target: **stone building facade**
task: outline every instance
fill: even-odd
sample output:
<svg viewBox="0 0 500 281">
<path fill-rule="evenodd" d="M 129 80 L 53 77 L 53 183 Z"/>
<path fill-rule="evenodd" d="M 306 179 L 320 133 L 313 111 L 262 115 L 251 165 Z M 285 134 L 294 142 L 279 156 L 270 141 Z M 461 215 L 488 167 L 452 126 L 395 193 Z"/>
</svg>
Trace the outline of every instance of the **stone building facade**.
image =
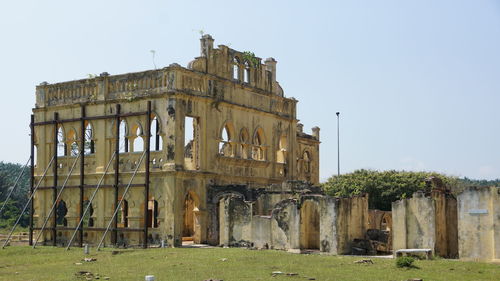
<svg viewBox="0 0 500 281">
<path fill-rule="evenodd" d="M 164 241 L 170 246 L 180 246 L 183 240 L 192 240 L 197 243 L 220 244 L 221 231 L 220 204 L 228 196 L 238 196 L 251 203 L 251 215 L 270 216 L 277 202 L 293 197 L 289 182 L 319 183 L 319 127 L 314 127 L 311 134 L 305 133 L 296 115 L 297 100 L 285 97 L 283 89 L 276 80 L 277 62 L 271 57 L 264 61 L 248 52 L 240 52 L 223 45 L 214 48 L 214 41 L 209 34 L 201 37 L 201 54 L 185 67 L 176 64 L 160 69 L 117 75 L 102 74 L 94 78 L 53 84 L 43 83 L 36 87 L 36 104 L 33 110 L 32 137 L 35 159 L 32 231 L 40 235 L 39 241 L 67 244 L 78 225 L 82 221 L 75 241 L 96 244 L 109 226 L 109 233 L 103 241 L 107 244 L 142 245 Z"/>
</svg>

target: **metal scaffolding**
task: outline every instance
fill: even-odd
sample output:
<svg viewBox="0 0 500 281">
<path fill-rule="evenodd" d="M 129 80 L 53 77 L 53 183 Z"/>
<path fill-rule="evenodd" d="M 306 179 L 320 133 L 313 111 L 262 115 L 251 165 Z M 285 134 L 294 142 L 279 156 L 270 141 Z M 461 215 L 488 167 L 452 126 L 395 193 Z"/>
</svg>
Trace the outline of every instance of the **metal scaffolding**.
<svg viewBox="0 0 500 281">
<path fill-rule="evenodd" d="M 150 160 L 151 115 L 151 113 L 151 101 L 147 101 L 147 111 L 143 112 L 121 113 L 121 109 L 120 104 L 116 104 L 116 112 L 114 115 L 92 116 L 87 116 L 85 105 L 81 105 L 81 118 L 59 119 L 59 115 L 56 111 L 52 121 L 35 122 L 35 117 L 31 114 L 31 159 L 30 198 L 22 213 L 30 204 L 29 241 L 30 245 L 33 245 L 33 230 L 40 230 L 34 245 L 42 235 L 49 218 L 53 212 L 51 232 L 52 231 L 53 246 L 56 246 L 56 230 L 73 230 L 74 232 L 67 247 L 69 249 L 78 231 L 79 235 L 79 247 L 83 246 L 84 231 L 104 231 L 103 240 L 108 230 L 112 231 L 112 243 L 117 244 L 117 233 L 119 229 L 117 226 L 117 217 L 114 215 L 106 229 L 91 227 L 84 227 L 82 222 L 85 214 L 87 213 L 90 205 L 84 210 L 84 188 L 95 188 L 91 198 L 93 200 L 97 191 L 101 188 L 114 188 L 114 198 L 115 214 L 121 204 L 122 200 L 118 200 L 119 188 L 126 186 L 126 193 L 130 187 L 144 187 L 144 227 L 141 229 L 127 229 L 127 231 L 139 231 L 143 232 L 143 247 L 147 249 L 148 243 L 148 227 L 149 215 L 148 208 L 149 194 Z M 141 158 L 140 162 L 145 161 L 145 180 L 144 184 L 132 184 L 132 179 L 127 186 L 120 183 L 120 174 L 119 170 L 120 166 L 120 154 L 119 150 L 120 138 L 120 121 L 124 118 L 134 116 L 143 116 L 146 115 L 146 133 L 145 150 Z M 92 120 L 102 120 L 115 119 L 115 151 L 108 164 L 105 171 L 97 185 L 85 185 L 85 122 Z M 61 123 L 80 122 L 80 130 L 81 134 L 79 154 L 70 172 L 67 176 L 68 179 L 78 159 L 80 160 L 80 166 L 79 185 L 75 186 L 66 186 L 67 178 L 62 187 L 58 186 L 58 166 L 57 162 L 58 158 L 57 154 L 58 138 L 58 127 Z M 35 143 L 34 134 L 36 126 L 46 126 L 49 125 L 54 125 L 54 132 L 53 157 L 42 176 L 39 183 L 34 188 L 34 182 L 35 178 L 34 171 L 34 151 Z M 57 213 L 53 211 L 64 188 L 79 188 L 80 192 L 79 201 L 79 221 L 76 228 L 58 227 L 56 221 Z M 33 226 L 33 215 L 34 211 L 33 198 L 36 190 L 52 189 L 53 193 L 52 207 L 42 227 L 38 228 Z M 114 157 L 115 162 L 114 169 L 114 185 L 103 185 L 102 183 L 109 167 Z M 53 168 L 53 186 L 39 187 L 51 164 Z M 140 165 L 139 162 L 134 173 L 133 179 Z M 6 242 L 4 247 L 10 239 L 10 235 Z"/>
</svg>

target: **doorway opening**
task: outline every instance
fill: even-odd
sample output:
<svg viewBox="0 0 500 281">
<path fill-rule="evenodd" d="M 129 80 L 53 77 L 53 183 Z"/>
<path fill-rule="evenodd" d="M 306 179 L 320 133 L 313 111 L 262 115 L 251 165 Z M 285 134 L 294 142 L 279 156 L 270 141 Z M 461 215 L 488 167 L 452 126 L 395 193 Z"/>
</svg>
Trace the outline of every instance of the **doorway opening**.
<svg viewBox="0 0 500 281">
<path fill-rule="evenodd" d="M 320 250 L 320 225 L 318 205 L 316 202 L 308 200 L 304 202 L 301 208 L 300 213 L 300 248 L 307 250 Z"/>
<path fill-rule="evenodd" d="M 199 221 L 199 199 L 195 192 L 190 191 L 185 195 L 184 208 L 184 215 L 183 222 L 182 241 L 185 242 L 190 242 L 198 244 L 201 243 L 201 238 L 200 231 L 201 229 Z"/>
</svg>

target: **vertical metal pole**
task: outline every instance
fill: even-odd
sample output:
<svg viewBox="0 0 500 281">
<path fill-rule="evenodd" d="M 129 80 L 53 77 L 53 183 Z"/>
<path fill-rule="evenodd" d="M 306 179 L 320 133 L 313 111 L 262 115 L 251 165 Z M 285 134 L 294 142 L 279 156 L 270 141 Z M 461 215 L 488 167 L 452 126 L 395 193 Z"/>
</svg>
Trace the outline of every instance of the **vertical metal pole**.
<svg viewBox="0 0 500 281">
<path fill-rule="evenodd" d="M 119 159 L 120 153 L 119 149 L 120 143 L 120 112 L 121 108 L 119 103 L 116 106 L 116 113 L 115 142 L 115 161 L 114 188 L 114 207 L 115 209 L 118 203 L 119 181 Z M 111 240 L 113 244 L 117 242 L 117 219 L 115 216 L 113 223 L 113 227 L 112 236 Z"/>
<path fill-rule="evenodd" d="M 55 112 L 54 115 L 54 145 L 53 149 L 54 154 L 53 173 L 53 204 L 56 204 L 57 196 L 58 173 L 58 160 L 57 156 L 58 140 L 58 117 L 59 117 L 57 112 Z M 56 232 L 57 218 L 57 207 L 56 205 L 56 210 L 53 215 L 53 222 L 52 233 L 53 245 L 56 246 L 57 242 Z"/>
<path fill-rule="evenodd" d="M 35 138 L 34 133 L 34 116 L 33 114 L 31 115 L 30 128 L 31 133 L 30 140 L 31 144 L 30 145 L 30 152 L 31 156 L 30 161 L 30 196 L 32 195 L 34 186 L 34 163 L 35 165 L 34 159 L 35 155 L 34 154 L 34 142 Z M 33 224 L 34 206 L 33 201 L 32 199 L 30 204 L 29 227 L 29 245 L 32 246 L 33 242 Z"/>
<path fill-rule="evenodd" d="M 340 142 L 339 133 L 339 118 L 340 112 L 336 112 L 337 118 L 337 142 L 338 146 L 337 144 L 338 152 L 338 176 L 340 176 L 340 149 L 339 140 Z"/>
<path fill-rule="evenodd" d="M 151 128 L 151 101 L 148 101 L 147 106 L 146 130 L 146 148 L 145 171 L 145 196 L 144 201 L 145 199 L 144 210 L 144 239 L 143 248 L 148 248 L 148 222 L 150 221 L 148 209 L 149 195 L 150 162 L 150 150 Z M 153 222 L 151 227 L 154 227 Z"/>
<path fill-rule="evenodd" d="M 83 205 L 84 199 L 84 186 L 85 182 L 84 180 L 85 174 L 84 170 L 85 158 L 85 128 L 86 130 L 85 124 L 86 110 L 85 105 L 81 105 L 81 129 L 80 136 L 81 134 L 80 145 L 80 199 L 79 218 L 82 219 L 84 207 Z M 84 227 L 81 223 L 79 230 L 79 247 L 83 246 Z"/>
</svg>

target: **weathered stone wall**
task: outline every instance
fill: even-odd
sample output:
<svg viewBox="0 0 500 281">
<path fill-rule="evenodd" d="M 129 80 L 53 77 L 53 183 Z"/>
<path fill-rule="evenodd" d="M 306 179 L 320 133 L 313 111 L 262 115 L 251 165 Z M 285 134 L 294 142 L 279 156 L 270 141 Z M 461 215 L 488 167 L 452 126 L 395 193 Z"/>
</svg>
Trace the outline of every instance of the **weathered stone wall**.
<svg viewBox="0 0 500 281">
<path fill-rule="evenodd" d="M 290 199 L 278 203 L 272 213 L 271 220 L 271 240 L 272 248 L 276 249 L 287 250 L 299 249 L 300 215 L 296 200 Z"/>
<path fill-rule="evenodd" d="M 400 200 L 392 203 L 392 224 L 393 250 L 415 248 L 424 249 L 431 249 L 434 254 L 445 257 L 457 257 L 457 218 L 454 214 L 456 207 L 456 199 L 436 189 L 431 196 L 427 196 L 422 192 L 418 192 L 414 193 L 412 198 Z"/>
<path fill-rule="evenodd" d="M 393 249 L 396 251 L 400 249 L 415 248 L 428 248 L 434 251 L 435 247 L 435 235 L 436 231 L 435 226 L 435 208 L 431 197 L 426 197 L 424 193 L 420 192 L 414 193 L 412 198 L 400 200 L 392 203 L 393 227 Z"/>
<path fill-rule="evenodd" d="M 337 198 L 321 195 L 303 195 L 299 200 L 293 199 L 284 200 L 276 204 L 271 216 L 249 216 L 250 205 L 243 201 L 240 197 L 230 196 L 221 200 L 220 205 L 220 244 L 235 246 L 252 246 L 258 248 L 268 248 L 284 250 L 317 250 L 331 254 L 350 254 L 353 239 L 364 239 L 368 224 L 368 199 L 367 195 L 348 198 Z M 234 214 L 229 210 L 236 210 L 239 214 Z"/>
<path fill-rule="evenodd" d="M 221 227 L 220 238 L 220 245 L 229 246 L 250 246 L 252 235 L 251 229 L 252 223 L 252 206 L 240 197 L 234 196 L 228 196 L 220 200 L 220 223 Z"/>
<path fill-rule="evenodd" d="M 339 253 L 344 254 L 351 253 L 351 242 L 355 239 L 364 239 L 366 231 L 368 228 L 368 195 L 367 194 L 360 196 L 356 196 L 348 198 L 340 198 L 337 217 L 338 239 L 337 245 Z"/>
<path fill-rule="evenodd" d="M 459 253 L 460 259 L 482 261 L 491 261 L 500 259 L 500 188 L 496 187 L 471 187 L 466 189 L 458 195 L 458 233 Z"/>
</svg>

